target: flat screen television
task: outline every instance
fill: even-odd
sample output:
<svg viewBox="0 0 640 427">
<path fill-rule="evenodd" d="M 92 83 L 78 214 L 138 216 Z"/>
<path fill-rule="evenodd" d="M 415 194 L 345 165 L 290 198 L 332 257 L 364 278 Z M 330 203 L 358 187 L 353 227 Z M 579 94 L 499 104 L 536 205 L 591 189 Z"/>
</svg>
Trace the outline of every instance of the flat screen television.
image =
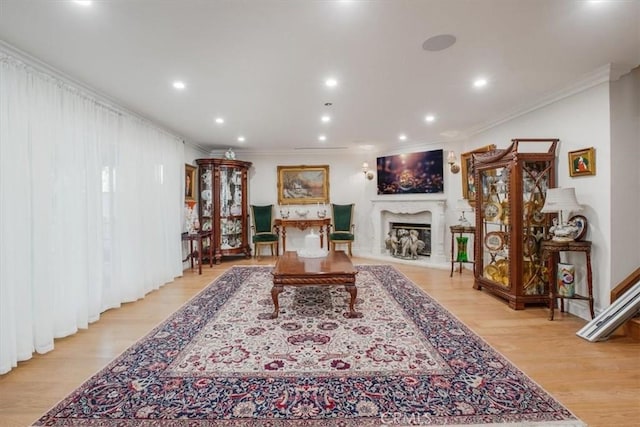
<svg viewBox="0 0 640 427">
<path fill-rule="evenodd" d="M 444 193 L 443 166 L 443 149 L 429 151 L 386 156 L 377 158 L 377 194 L 391 194 Z"/>
</svg>

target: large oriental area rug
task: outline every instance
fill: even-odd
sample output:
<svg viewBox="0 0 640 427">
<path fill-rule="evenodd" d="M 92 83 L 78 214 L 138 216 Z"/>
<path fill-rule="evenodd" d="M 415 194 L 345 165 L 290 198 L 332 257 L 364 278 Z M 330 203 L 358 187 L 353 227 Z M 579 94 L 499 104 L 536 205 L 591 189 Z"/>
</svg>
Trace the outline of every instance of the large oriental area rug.
<svg viewBox="0 0 640 427">
<path fill-rule="evenodd" d="M 271 271 L 269 267 L 233 267 L 147 335 L 38 420 L 35 425 L 110 426 L 320 426 L 431 425 L 583 425 L 570 412 L 392 266 L 358 266 L 356 307 L 363 317 L 347 319 L 349 294 L 340 286 L 286 287 L 280 298 L 280 316 L 272 321 Z"/>
</svg>

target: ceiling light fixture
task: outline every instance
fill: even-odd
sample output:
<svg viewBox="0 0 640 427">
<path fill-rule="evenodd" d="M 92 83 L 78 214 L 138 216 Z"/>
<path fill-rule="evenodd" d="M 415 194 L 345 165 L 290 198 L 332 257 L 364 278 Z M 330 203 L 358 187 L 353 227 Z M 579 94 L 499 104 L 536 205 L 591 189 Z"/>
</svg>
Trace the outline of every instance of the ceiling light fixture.
<svg viewBox="0 0 640 427">
<path fill-rule="evenodd" d="M 327 115 L 325 115 L 321 117 L 321 121 L 324 123 L 327 123 L 331 121 L 331 117 Z"/>
<path fill-rule="evenodd" d="M 319 141 L 326 141 L 326 136 L 324 135 L 320 135 L 318 138 Z"/>
<path fill-rule="evenodd" d="M 407 140 L 407 136 L 404 134 L 400 134 L 398 138 L 400 139 L 398 140 L 405 141 Z"/>
<path fill-rule="evenodd" d="M 216 123 L 219 124 L 224 124 L 225 120 L 223 118 L 219 117 L 218 116 L 215 120 Z"/>
<path fill-rule="evenodd" d="M 238 142 L 245 142 L 245 137 L 243 136 L 239 136 L 237 139 Z"/>
<path fill-rule="evenodd" d="M 329 78 L 325 80 L 325 85 L 328 87 L 333 88 L 331 87 L 336 87 L 338 83 L 336 79 L 334 78 Z"/>
<path fill-rule="evenodd" d="M 473 82 L 473 86 L 477 88 L 481 88 L 486 86 L 488 83 L 488 81 L 484 78 L 478 78 Z"/>
<path fill-rule="evenodd" d="M 92 2 L 91 0 L 75 0 L 74 2 L 79 5 L 84 6 L 89 6 L 93 3 Z"/>
<path fill-rule="evenodd" d="M 422 44 L 422 48 L 427 51 L 440 51 L 448 48 L 452 46 L 457 40 L 455 36 L 448 34 L 443 34 L 435 36 L 429 38 Z"/>
<path fill-rule="evenodd" d="M 425 121 L 429 123 L 434 122 L 435 120 L 435 116 L 433 115 L 428 115 L 425 117 Z"/>
<path fill-rule="evenodd" d="M 181 81 L 174 81 L 173 84 L 173 88 L 181 90 L 186 88 L 186 87 L 185 83 Z"/>
</svg>

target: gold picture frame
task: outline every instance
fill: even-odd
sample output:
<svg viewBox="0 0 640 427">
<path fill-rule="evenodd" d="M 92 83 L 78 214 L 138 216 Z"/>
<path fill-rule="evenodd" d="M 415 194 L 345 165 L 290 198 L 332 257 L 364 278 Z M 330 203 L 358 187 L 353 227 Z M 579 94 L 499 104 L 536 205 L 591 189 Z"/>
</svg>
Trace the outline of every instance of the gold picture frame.
<svg viewBox="0 0 640 427">
<path fill-rule="evenodd" d="M 301 165 L 295 166 L 277 166 L 278 204 L 282 205 L 291 204 L 304 204 L 329 203 L 329 165 L 319 165 L 315 166 Z"/>
<path fill-rule="evenodd" d="M 571 177 L 591 175 L 596 175 L 595 149 L 591 146 L 590 148 L 572 151 L 568 152 L 568 163 L 570 175 Z"/>
<path fill-rule="evenodd" d="M 477 186 L 475 183 L 475 175 L 472 166 L 473 154 L 487 152 L 497 149 L 495 144 L 490 144 L 474 150 L 461 154 L 461 167 L 462 189 L 462 195 L 463 199 L 467 199 L 471 206 L 475 206 L 475 196 L 476 198 L 475 190 Z"/>
<path fill-rule="evenodd" d="M 196 172 L 197 168 L 194 166 L 185 163 L 185 192 L 184 197 L 185 195 L 185 200 L 191 201 L 195 201 L 196 187 L 195 189 L 196 177 Z"/>
</svg>

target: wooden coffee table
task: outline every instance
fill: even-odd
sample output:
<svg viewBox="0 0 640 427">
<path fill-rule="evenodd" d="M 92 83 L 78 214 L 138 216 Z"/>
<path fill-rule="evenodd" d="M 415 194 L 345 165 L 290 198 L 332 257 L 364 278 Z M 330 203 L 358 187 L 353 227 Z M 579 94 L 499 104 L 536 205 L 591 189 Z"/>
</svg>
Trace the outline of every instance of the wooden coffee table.
<svg viewBox="0 0 640 427">
<path fill-rule="evenodd" d="M 326 257 L 320 258 L 300 258 L 295 251 L 289 251 L 279 258 L 272 273 L 273 277 L 273 286 L 271 292 L 274 305 L 274 311 L 270 318 L 278 318 L 279 304 L 278 298 L 285 285 L 294 286 L 341 285 L 345 285 L 345 289 L 350 293 L 349 312 L 346 317 L 353 318 L 362 316 L 354 310 L 354 306 L 357 295 L 357 290 L 355 285 L 357 272 L 348 256 L 342 251 L 330 251 Z"/>
</svg>

